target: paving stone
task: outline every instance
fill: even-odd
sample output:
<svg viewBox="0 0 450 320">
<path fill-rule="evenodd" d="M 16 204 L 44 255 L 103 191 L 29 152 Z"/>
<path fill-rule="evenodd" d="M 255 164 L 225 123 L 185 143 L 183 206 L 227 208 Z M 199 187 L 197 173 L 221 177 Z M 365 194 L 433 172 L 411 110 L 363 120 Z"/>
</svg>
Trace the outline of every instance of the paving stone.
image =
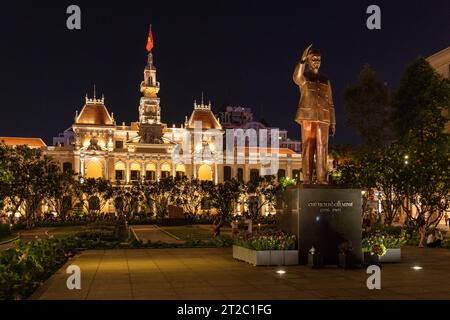
<svg viewBox="0 0 450 320">
<path fill-rule="evenodd" d="M 346 270 L 335 268 L 315 270 L 305 266 L 292 266 L 282 267 L 287 273 L 283 275 L 276 274 L 277 267 L 256 267 L 234 260 L 230 248 L 155 249 L 87 250 L 78 255 L 63 267 L 35 292 L 31 299 L 97 299 L 101 300 L 114 299 L 201 299 L 231 299 L 235 300 L 246 299 L 254 300 L 271 299 L 450 299 L 450 278 L 447 273 L 450 268 L 450 250 L 407 247 L 402 250 L 402 264 L 383 264 L 381 270 L 381 290 L 369 290 L 366 285 L 367 276 L 366 269 Z M 66 286 L 67 275 L 65 271 L 69 264 L 79 265 L 82 271 L 82 290 L 76 291 L 68 290 Z M 410 269 L 415 264 L 423 266 L 423 270 L 417 271 Z"/>
</svg>

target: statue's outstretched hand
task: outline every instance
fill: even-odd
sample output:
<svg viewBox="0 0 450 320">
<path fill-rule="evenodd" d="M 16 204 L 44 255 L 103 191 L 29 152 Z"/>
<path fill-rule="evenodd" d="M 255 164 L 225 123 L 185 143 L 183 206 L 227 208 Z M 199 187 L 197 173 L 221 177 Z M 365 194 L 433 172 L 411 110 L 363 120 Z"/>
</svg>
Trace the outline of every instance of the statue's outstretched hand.
<svg viewBox="0 0 450 320">
<path fill-rule="evenodd" d="M 301 60 L 303 62 L 305 62 L 308 56 L 310 51 L 313 44 L 310 44 L 304 51 L 302 55 Z"/>
</svg>

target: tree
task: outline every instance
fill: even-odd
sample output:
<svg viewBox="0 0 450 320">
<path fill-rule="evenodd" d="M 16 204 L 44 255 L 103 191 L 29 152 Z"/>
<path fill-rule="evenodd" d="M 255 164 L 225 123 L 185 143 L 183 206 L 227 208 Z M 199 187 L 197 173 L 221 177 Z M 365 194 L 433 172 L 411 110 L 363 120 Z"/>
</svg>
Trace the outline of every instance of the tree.
<svg viewBox="0 0 450 320">
<path fill-rule="evenodd" d="M 364 146 L 373 148 L 376 147 L 381 147 L 389 143 L 390 137 L 389 119 L 390 113 L 390 95 L 388 87 L 379 80 L 374 70 L 366 63 L 358 76 L 358 83 L 348 87 L 344 92 L 344 105 L 346 116 L 345 124 L 350 127 L 354 128 L 361 139 Z"/>
<path fill-rule="evenodd" d="M 114 205 L 117 213 L 123 220 L 129 222 L 133 215 L 139 211 L 139 207 L 140 203 L 143 199 L 143 190 L 142 186 L 140 182 L 135 182 L 130 186 L 126 186 L 118 185 L 113 187 L 113 192 L 112 197 L 114 201 Z"/>
<path fill-rule="evenodd" d="M 72 204 L 72 198 L 75 194 L 74 186 L 75 182 L 74 175 L 75 177 L 74 171 L 64 172 L 59 170 L 55 174 L 54 179 L 49 181 L 48 189 L 48 193 L 49 197 L 47 201 L 52 204 L 53 207 L 60 217 L 66 217 L 71 211 L 73 207 Z"/>
<path fill-rule="evenodd" d="M 447 143 L 448 135 L 444 131 L 444 127 L 449 119 L 443 115 L 450 105 L 450 81 L 437 74 L 427 61 L 423 57 L 419 57 L 410 65 L 409 65 L 402 76 L 399 88 L 395 93 L 392 104 L 393 108 L 393 116 L 394 128 L 399 139 L 404 142 L 415 143 L 425 143 L 431 140 L 438 144 Z"/>
<path fill-rule="evenodd" d="M 74 184 L 74 188 L 76 196 L 80 205 L 84 208 L 86 213 L 90 216 L 100 214 L 109 201 L 113 195 L 113 189 L 109 180 L 105 180 L 100 178 L 96 179 L 92 178 L 87 178 L 87 179 L 80 177 L 80 179 L 76 180 Z"/>
<path fill-rule="evenodd" d="M 9 191 L 13 177 L 11 171 L 9 170 L 10 164 L 10 156 L 11 148 L 1 143 L 0 144 L 0 210 L 4 207 L 6 201 L 9 195 Z"/>
<path fill-rule="evenodd" d="M 441 219 L 445 211 L 449 209 L 449 181 L 450 135 L 444 131 L 445 124 L 450 120 L 444 115 L 450 104 L 450 80 L 440 77 L 423 57 L 418 57 L 406 70 L 401 79 L 400 85 L 393 99 L 393 119 L 400 144 L 403 148 L 405 167 L 399 174 L 401 191 L 408 200 L 403 203 L 403 208 L 407 214 L 409 222 L 420 231 L 423 236 L 429 229 L 435 228 Z M 424 236 L 419 244 L 423 245 Z"/>
<path fill-rule="evenodd" d="M 249 216 L 251 219 L 255 219 L 261 214 L 261 210 L 264 205 L 274 205 L 276 201 L 276 196 L 277 192 L 281 190 L 281 186 L 276 180 L 275 176 L 267 176 L 263 177 L 259 177 L 251 180 L 246 184 L 242 186 L 246 201 Z M 264 198 L 264 201 L 261 200 Z"/>
<path fill-rule="evenodd" d="M 374 168 L 371 155 L 366 152 L 355 153 L 351 159 L 338 165 L 334 178 L 334 182 L 339 185 L 343 185 L 349 187 L 359 188 L 362 189 L 362 216 L 364 216 L 370 212 L 369 197 L 370 192 L 376 185 Z"/>
<path fill-rule="evenodd" d="M 176 194 L 175 194 L 177 182 L 174 178 L 168 177 L 154 182 L 146 181 L 142 184 L 143 192 L 147 204 L 152 207 L 154 206 L 155 212 L 157 217 L 162 218 L 168 215 L 168 206 L 175 202 L 176 198 Z"/>
<path fill-rule="evenodd" d="M 215 236 L 220 235 L 220 230 L 223 225 L 233 211 L 234 205 L 237 201 L 241 192 L 240 184 L 237 180 L 233 179 L 232 180 L 217 184 L 215 186 L 211 196 L 212 205 L 216 208 L 219 216 L 219 220 L 215 224 Z"/>
<path fill-rule="evenodd" d="M 27 229 L 33 226 L 43 200 L 51 198 L 51 187 L 58 175 L 59 171 L 59 166 L 52 159 L 47 156 L 43 155 L 41 149 L 31 149 L 24 145 L 13 148 L 7 148 L 4 154 L 8 157 L 6 170 L 12 177 L 7 184 L 2 187 L 8 198 L 7 202 L 8 206 L 8 210 L 14 213 L 20 211 L 21 209 L 25 211 L 25 216 L 27 224 Z"/>
<path fill-rule="evenodd" d="M 177 187 L 177 203 L 182 206 L 184 212 L 192 216 L 197 215 L 200 209 L 202 204 L 202 200 L 209 197 L 214 186 L 213 181 L 202 181 L 197 179 L 193 179 L 189 181 L 185 176 L 178 180 Z"/>
</svg>

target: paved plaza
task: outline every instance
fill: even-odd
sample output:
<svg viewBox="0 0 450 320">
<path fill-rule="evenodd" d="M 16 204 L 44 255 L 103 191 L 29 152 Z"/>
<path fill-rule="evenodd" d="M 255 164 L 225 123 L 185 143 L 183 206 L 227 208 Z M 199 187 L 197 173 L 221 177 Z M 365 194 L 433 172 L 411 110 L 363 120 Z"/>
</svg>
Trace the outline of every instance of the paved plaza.
<svg viewBox="0 0 450 320">
<path fill-rule="evenodd" d="M 367 275 L 364 269 L 350 270 L 331 268 L 319 270 L 301 266 L 277 267 L 256 267 L 233 259 L 231 248 L 222 249 L 210 248 L 188 249 L 135 249 L 113 250 L 93 250 L 85 251 L 71 260 L 32 295 L 31 299 L 237 299 L 428 299 L 450 299 L 450 250 L 407 247 L 402 250 L 402 264 L 383 264 L 382 269 L 381 290 L 369 290 L 366 286 Z M 81 290 L 68 290 L 66 286 L 67 275 L 65 271 L 69 264 L 78 265 L 81 269 Z M 424 268 L 417 271 L 410 268 L 416 264 Z M 281 268 L 287 272 L 281 276 L 275 272 Z"/>
</svg>

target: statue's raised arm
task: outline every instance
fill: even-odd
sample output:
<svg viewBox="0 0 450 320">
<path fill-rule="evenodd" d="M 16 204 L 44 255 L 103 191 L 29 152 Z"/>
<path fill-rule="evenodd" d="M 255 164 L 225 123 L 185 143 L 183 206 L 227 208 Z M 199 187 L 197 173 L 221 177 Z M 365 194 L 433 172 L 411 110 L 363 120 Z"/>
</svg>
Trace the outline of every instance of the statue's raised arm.
<svg viewBox="0 0 450 320">
<path fill-rule="evenodd" d="M 294 71 L 293 78 L 294 82 L 298 85 L 299 85 L 303 84 L 304 80 L 303 73 L 304 73 L 306 61 L 312 46 L 312 44 L 310 44 L 304 51 L 301 57 L 300 61 L 297 65 Z"/>
</svg>

